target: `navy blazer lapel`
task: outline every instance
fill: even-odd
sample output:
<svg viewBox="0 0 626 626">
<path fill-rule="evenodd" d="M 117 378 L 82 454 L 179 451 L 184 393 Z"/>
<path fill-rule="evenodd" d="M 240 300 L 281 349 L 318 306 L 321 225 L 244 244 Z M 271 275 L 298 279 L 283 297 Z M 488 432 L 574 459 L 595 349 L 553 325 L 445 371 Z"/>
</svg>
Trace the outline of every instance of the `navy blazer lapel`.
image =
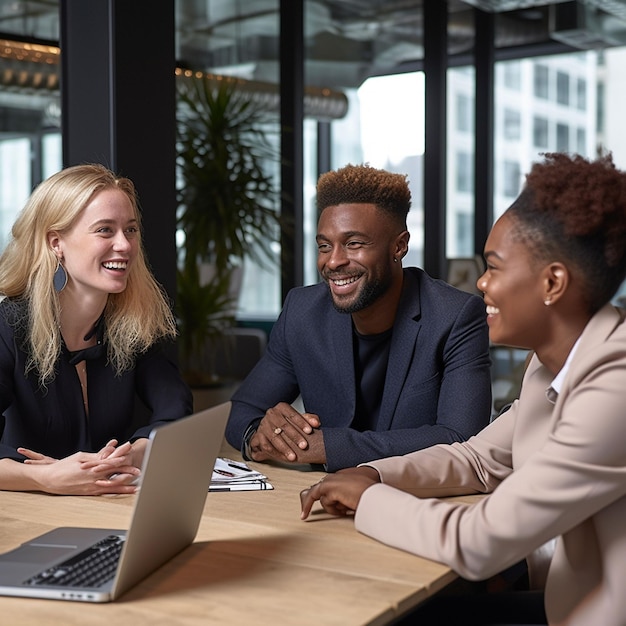
<svg viewBox="0 0 626 626">
<path fill-rule="evenodd" d="M 399 304 L 392 336 L 385 386 L 381 406 L 378 430 L 386 430 L 390 428 L 392 419 L 413 358 L 418 335 L 422 325 L 421 318 L 420 284 L 419 275 L 405 270 L 404 275 L 403 293 Z"/>
</svg>

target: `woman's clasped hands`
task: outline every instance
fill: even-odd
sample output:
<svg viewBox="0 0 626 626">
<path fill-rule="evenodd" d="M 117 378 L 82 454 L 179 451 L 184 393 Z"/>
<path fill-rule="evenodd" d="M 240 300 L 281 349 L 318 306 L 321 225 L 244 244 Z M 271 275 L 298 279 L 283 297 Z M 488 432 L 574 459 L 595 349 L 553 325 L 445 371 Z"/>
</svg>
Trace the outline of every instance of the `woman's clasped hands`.
<svg viewBox="0 0 626 626">
<path fill-rule="evenodd" d="M 112 439 L 99 451 L 95 453 L 78 452 L 61 459 L 56 459 L 25 448 L 18 448 L 18 452 L 26 457 L 24 464 L 32 467 L 32 477 L 43 491 L 54 494 L 79 495 L 131 494 L 137 491 L 136 483 L 141 470 L 133 464 L 133 444 L 126 442 L 118 446 L 117 440 Z"/>
</svg>

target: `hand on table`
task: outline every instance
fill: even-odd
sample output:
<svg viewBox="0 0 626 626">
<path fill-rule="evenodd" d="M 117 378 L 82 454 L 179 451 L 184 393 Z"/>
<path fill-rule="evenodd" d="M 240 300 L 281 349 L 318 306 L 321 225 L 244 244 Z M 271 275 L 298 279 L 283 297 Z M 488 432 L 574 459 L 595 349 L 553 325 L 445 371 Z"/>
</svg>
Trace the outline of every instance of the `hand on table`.
<svg viewBox="0 0 626 626">
<path fill-rule="evenodd" d="M 326 476 L 319 482 L 304 490 L 300 494 L 302 512 L 301 519 L 307 519 L 315 502 L 319 501 L 326 512 L 338 516 L 353 514 L 356 510 L 363 492 L 372 485 L 381 482 L 378 473 L 373 467 L 365 467 L 348 468 Z"/>
<path fill-rule="evenodd" d="M 251 458 L 255 461 L 273 460 L 291 463 L 307 463 L 322 464 L 326 462 L 325 448 L 322 432 L 319 428 L 322 423 L 317 415 L 306 413 L 301 414 L 289 404 L 282 402 L 267 411 L 256 432 L 250 440 L 250 450 Z"/>
</svg>

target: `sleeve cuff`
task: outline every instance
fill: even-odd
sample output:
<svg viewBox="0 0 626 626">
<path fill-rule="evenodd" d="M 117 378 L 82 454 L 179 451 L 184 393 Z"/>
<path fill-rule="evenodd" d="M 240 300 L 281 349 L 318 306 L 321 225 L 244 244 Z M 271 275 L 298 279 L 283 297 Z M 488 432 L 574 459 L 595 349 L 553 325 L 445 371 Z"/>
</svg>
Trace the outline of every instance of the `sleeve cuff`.
<svg viewBox="0 0 626 626">
<path fill-rule="evenodd" d="M 250 443 L 251 437 L 255 434 L 257 430 L 261 420 L 256 420 L 251 422 L 244 433 L 241 452 L 242 456 L 245 461 L 254 461 L 251 457 Z"/>
</svg>

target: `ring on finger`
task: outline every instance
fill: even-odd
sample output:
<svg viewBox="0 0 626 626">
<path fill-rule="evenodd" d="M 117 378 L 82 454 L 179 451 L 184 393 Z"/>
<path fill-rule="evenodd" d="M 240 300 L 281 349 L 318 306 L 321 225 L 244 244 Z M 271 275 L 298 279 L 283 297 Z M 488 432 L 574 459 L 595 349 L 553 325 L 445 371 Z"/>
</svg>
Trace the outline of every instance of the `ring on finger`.
<svg viewBox="0 0 626 626">
<path fill-rule="evenodd" d="M 275 427 L 273 431 L 275 435 L 279 435 L 283 432 L 282 428 L 278 427 Z"/>
</svg>

